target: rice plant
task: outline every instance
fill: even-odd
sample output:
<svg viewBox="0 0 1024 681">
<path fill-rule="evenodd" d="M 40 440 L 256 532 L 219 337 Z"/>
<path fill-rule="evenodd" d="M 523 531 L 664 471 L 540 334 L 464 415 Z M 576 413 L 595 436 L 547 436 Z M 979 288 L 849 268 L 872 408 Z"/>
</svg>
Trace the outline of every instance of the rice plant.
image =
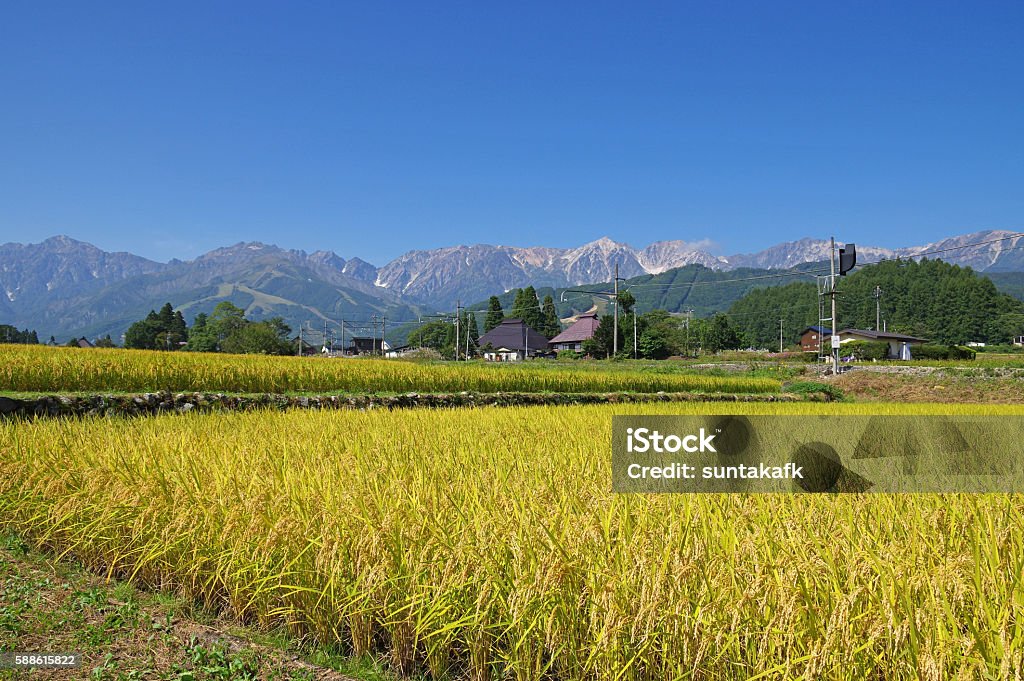
<svg viewBox="0 0 1024 681">
<path fill-rule="evenodd" d="M 479 364 L 421 364 L 394 360 L 306 358 L 123 350 L 56 348 L 42 346 L 0 345 L 0 390 L 28 392 L 111 391 L 124 392 L 167 391 L 212 391 L 277 393 L 300 392 L 333 392 L 370 393 L 475 391 L 480 392 L 705 392 L 756 393 L 779 392 L 779 380 L 746 376 L 715 376 L 696 373 L 681 374 L 634 371 L 576 371 L 572 367 L 552 368 L 540 363 L 518 366 L 502 366 Z"/>
<path fill-rule="evenodd" d="M 441 679 L 864 679 L 1018 678 L 1024 663 L 1024 500 L 1011 495 L 615 495 L 610 492 L 610 415 L 617 413 L 1024 413 L 1020 407 L 675 404 L 651 406 L 543 407 L 388 413 L 302 412 L 0 422 L 0 526 L 59 552 L 73 554 L 96 570 L 203 600 L 248 622 L 287 626 L 327 645 L 340 643 L 355 653 L 384 652 L 398 671 Z"/>
</svg>

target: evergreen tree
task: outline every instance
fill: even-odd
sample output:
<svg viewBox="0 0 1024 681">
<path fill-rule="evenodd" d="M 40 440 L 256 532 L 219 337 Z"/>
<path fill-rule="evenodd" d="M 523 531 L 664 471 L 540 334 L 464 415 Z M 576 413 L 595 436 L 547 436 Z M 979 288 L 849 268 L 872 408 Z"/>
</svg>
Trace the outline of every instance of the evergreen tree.
<svg viewBox="0 0 1024 681">
<path fill-rule="evenodd" d="M 488 309 L 484 324 L 484 334 L 499 326 L 504 318 L 504 312 L 502 308 L 500 300 L 497 296 L 491 296 L 489 299 Z"/>
<path fill-rule="evenodd" d="M 522 318 L 527 325 L 535 330 L 539 331 L 544 325 L 545 321 L 539 298 L 533 286 L 528 286 L 523 293 L 524 316 Z"/>
<path fill-rule="evenodd" d="M 547 294 L 544 299 L 542 312 L 543 316 L 543 322 L 541 328 L 536 329 L 550 340 L 561 332 L 561 325 L 552 296 Z"/>
<path fill-rule="evenodd" d="M 187 349 L 196 352 L 217 352 L 219 341 L 212 328 L 208 323 L 208 316 L 204 313 L 197 314 L 192 327 L 189 331 Z"/>
<path fill-rule="evenodd" d="M 525 301 L 525 290 L 521 288 L 517 288 L 515 291 L 515 295 L 510 316 L 513 318 L 525 320 L 527 313 L 527 305 Z"/>
<path fill-rule="evenodd" d="M 702 350 L 707 353 L 716 353 L 722 350 L 737 349 L 742 346 L 742 338 L 739 331 L 725 314 L 718 314 L 710 319 L 701 321 L 700 335 Z"/>
<path fill-rule="evenodd" d="M 19 330 L 12 325 L 2 324 L 0 327 L 0 343 L 23 344 L 38 344 L 38 338 L 36 331 L 27 329 Z"/>
<path fill-rule="evenodd" d="M 187 326 L 182 314 L 179 310 L 174 312 L 174 315 L 171 326 L 169 327 L 168 331 L 176 336 L 178 340 L 183 341 L 187 338 Z"/>
<path fill-rule="evenodd" d="M 135 349 L 157 349 L 157 338 L 164 330 L 160 318 L 155 311 L 151 310 L 145 319 L 133 323 L 127 330 L 125 334 L 125 347 Z"/>
<path fill-rule="evenodd" d="M 168 332 L 172 330 L 174 325 L 174 311 L 172 306 L 168 301 L 161 308 L 157 316 L 161 326 L 161 331 Z"/>
<path fill-rule="evenodd" d="M 599 325 L 592 337 L 583 343 L 583 352 L 594 357 L 605 358 L 612 356 L 614 348 L 614 320 L 612 315 L 605 315 L 601 317 Z M 618 346 L 620 350 L 623 349 L 623 336 L 621 327 L 618 331 Z"/>
</svg>

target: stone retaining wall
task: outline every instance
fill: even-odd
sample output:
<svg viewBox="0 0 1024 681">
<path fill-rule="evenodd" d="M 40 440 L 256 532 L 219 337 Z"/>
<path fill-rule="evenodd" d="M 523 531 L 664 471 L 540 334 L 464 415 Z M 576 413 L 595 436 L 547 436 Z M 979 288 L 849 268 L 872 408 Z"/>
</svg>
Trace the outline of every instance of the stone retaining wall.
<svg viewBox="0 0 1024 681">
<path fill-rule="evenodd" d="M 276 394 L 246 395 L 227 395 L 219 393 L 160 393 L 110 395 L 98 394 L 81 396 L 47 395 L 26 399 L 0 397 L 0 414 L 7 416 L 39 417 L 122 415 L 137 416 L 176 412 L 241 411 L 260 409 L 350 409 L 445 408 L 477 406 L 559 405 L 658 402 L 786 402 L 803 401 L 797 396 L 774 394 L 622 393 L 479 393 L 467 392 L 446 394 L 354 395 L 291 396 Z"/>
</svg>

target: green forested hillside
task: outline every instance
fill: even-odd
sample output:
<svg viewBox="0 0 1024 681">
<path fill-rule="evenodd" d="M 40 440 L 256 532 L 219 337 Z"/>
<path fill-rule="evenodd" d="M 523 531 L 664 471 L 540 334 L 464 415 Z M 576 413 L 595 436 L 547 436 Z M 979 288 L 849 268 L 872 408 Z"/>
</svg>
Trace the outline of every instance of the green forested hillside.
<svg viewBox="0 0 1024 681">
<path fill-rule="evenodd" d="M 971 270 L 936 260 L 907 261 L 893 260 L 864 267 L 853 274 L 839 279 L 838 315 L 840 328 L 876 328 L 876 310 L 873 292 L 877 285 L 882 288 L 881 315 L 888 330 L 916 335 L 940 343 L 965 343 L 970 341 L 1005 342 L 1013 335 L 1024 333 L 1024 303 L 999 291 L 991 280 Z M 750 345 L 774 347 L 779 340 L 779 319 L 783 320 L 784 339 L 788 343 L 795 343 L 802 328 L 818 322 L 818 301 L 815 285 L 806 282 L 754 290 L 730 306 L 729 315 L 742 330 Z"/>
<path fill-rule="evenodd" d="M 673 269 L 657 275 L 648 275 L 632 278 L 620 284 L 621 290 L 627 290 L 635 297 L 638 313 L 661 309 L 676 313 L 692 309 L 696 317 L 703 317 L 727 310 L 735 301 L 752 290 L 798 280 L 813 281 L 813 274 L 802 274 L 808 271 L 820 271 L 828 266 L 820 263 L 806 265 L 790 270 L 772 270 L 745 268 L 727 271 L 715 271 L 700 265 L 694 265 Z M 539 287 L 537 293 L 540 298 L 550 294 L 554 298 L 559 315 L 564 318 L 585 311 L 595 305 L 603 311 L 608 299 L 576 292 L 567 292 L 563 303 L 561 297 L 564 290 Z M 571 287 L 573 290 L 609 292 L 613 286 L 610 282 Z M 511 309 L 516 290 L 497 294 L 506 312 Z M 486 310 L 487 300 L 471 305 L 470 310 Z"/>
</svg>

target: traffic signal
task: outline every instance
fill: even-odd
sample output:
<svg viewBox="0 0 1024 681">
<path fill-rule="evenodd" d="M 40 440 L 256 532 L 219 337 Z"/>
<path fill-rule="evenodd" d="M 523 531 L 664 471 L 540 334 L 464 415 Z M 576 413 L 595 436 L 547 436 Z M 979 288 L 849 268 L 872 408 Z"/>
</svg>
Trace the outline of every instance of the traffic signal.
<svg viewBox="0 0 1024 681">
<path fill-rule="evenodd" d="M 855 244 L 849 243 L 839 250 L 839 274 L 843 276 L 856 265 L 856 255 Z"/>
</svg>

